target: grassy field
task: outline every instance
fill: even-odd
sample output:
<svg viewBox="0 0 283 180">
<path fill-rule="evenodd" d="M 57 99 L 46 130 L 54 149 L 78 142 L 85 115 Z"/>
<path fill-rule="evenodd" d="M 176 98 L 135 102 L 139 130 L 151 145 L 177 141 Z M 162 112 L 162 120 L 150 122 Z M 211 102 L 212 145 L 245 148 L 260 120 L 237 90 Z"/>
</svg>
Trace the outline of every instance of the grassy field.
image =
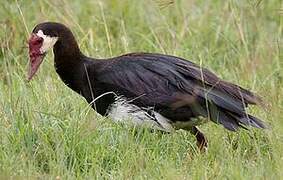
<svg viewBox="0 0 283 180">
<path fill-rule="evenodd" d="M 0 3 L 0 78 L 0 180 L 10 177 L 32 179 L 40 178 L 47 179 L 159 179 L 283 179 L 283 38 L 283 3 L 279 0 L 262 1 L 258 0 L 230 0 L 226 1 L 214 0 L 177 0 L 172 3 L 168 0 L 158 1 L 117 0 L 97 1 L 90 0 L 78 1 L 56 0 L 34 1 L 30 0 L 18 1 L 2 1 Z M 209 139 L 208 153 L 201 154 L 196 150 L 195 139 L 191 134 L 181 131 L 171 134 L 150 133 L 146 130 L 134 130 L 111 122 L 111 120 L 100 116 L 90 109 L 84 100 L 65 86 L 58 77 L 53 66 L 53 54 L 49 53 L 38 74 L 30 84 L 26 80 L 28 58 L 27 39 L 35 24 L 48 20 L 62 22 L 69 26 L 75 34 L 82 50 L 85 54 L 94 57 L 109 57 L 137 51 L 165 53 L 183 57 L 210 69 L 224 79 L 237 83 L 260 94 L 268 105 L 265 109 L 251 107 L 248 111 L 269 123 L 270 129 L 262 131 L 257 129 L 248 131 L 242 130 L 235 133 L 229 132 L 222 127 L 211 123 L 200 126 Z"/>
</svg>

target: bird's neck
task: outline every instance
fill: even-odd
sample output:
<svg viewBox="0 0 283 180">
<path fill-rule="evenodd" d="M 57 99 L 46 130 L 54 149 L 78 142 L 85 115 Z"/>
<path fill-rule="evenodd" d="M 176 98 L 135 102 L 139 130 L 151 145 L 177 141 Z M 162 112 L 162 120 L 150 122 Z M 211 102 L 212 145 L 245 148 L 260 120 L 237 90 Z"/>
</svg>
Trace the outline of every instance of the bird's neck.
<svg viewBox="0 0 283 180">
<path fill-rule="evenodd" d="M 81 60 L 80 57 L 82 54 L 75 39 L 72 34 L 68 34 L 70 35 L 65 35 L 64 37 L 60 38 L 60 40 L 55 44 L 53 49 L 55 61 L 55 66 L 58 65 L 58 66 L 66 64 L 66 65 L 69 64 L 81 63 L 80 60 Z"/>
<path fill-rule="evenodd" d="M 55 45 L 53 49 L 54 55 L 54 63 L 56 71 L 64 83 L 69 87 L 75 91 L 79 93 L 80 93 L 80 84 L 82 81 L 82 75 L 80 74 L 80 70 L 83 66 L 84 62 L 83 54 L 81 53 L 77 44 L 77 43 L 73 37 L 69 37 L 69 38 L 62 39 L 57 43 Z"/>
</svg>

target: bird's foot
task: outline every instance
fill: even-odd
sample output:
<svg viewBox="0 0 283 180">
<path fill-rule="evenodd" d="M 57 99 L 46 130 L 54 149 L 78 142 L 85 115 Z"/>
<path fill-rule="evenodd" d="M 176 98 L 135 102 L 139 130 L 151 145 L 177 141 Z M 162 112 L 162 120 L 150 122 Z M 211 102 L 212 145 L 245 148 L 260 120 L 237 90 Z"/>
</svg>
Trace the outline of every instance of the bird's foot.
<svg viewBox="0 0 283 180">
<path fill-rule="evenodd" d="M 190 131 L 194 136 L 195 134 L 195 136 L 197 140 L 197 146 L 200 152 L 202 152 L 202 153 L 207 151 L 208 145 L 208 141 L 204 134 L 196 127 L 193 127 Z"/>
<path fill-rule="evenodd" d="M 197 147 L 198 147 L 200 152 L 206 152 L 208 147 L 208 142 L 206 138 L 203 133 L 199 132 L 201 133 L 199 133 L 196 135 L 197 141 Z"/>
</svg>

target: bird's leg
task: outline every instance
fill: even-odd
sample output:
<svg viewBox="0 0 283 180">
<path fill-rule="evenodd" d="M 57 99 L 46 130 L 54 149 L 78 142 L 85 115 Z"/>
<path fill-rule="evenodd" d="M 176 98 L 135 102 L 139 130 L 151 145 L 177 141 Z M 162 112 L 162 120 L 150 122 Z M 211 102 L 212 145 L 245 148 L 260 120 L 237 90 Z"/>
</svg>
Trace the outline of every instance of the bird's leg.
<svg viewBox="0 0 283 180">
<path fill-rule="evenodd" d="M 197 141 L 197 145 L 200 151 L 200 152 L 204 152 L 206 151 L 208 146 L 208 142 L 204 134 L 195 126 L 193 126 L 190 130 L 189 128 L 190 133 L 191 133 L 196 137 Z"/>
</svg>

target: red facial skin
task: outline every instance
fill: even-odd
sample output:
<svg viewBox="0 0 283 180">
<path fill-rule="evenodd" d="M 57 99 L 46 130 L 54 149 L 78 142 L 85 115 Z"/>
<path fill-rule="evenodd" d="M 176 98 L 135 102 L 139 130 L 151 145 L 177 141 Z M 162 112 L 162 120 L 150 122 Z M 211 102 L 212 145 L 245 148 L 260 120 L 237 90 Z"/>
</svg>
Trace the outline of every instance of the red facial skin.
<svg viewBox="0 0 283 180">
<path fill-rule="evenodd" d="M 43 38 L 38 36 L 37 35 L 33 33 L 30 38 L 28 42 L 29 46 L 29 54 L 30 60 L 29 64 L 28 77 L 28 81 L 31 80 L 33 76 L 34 76 L 43 60 L 45 53 L 41 53 L 40 50 L 41 47 L 43 43 Z"/>
</svg>

